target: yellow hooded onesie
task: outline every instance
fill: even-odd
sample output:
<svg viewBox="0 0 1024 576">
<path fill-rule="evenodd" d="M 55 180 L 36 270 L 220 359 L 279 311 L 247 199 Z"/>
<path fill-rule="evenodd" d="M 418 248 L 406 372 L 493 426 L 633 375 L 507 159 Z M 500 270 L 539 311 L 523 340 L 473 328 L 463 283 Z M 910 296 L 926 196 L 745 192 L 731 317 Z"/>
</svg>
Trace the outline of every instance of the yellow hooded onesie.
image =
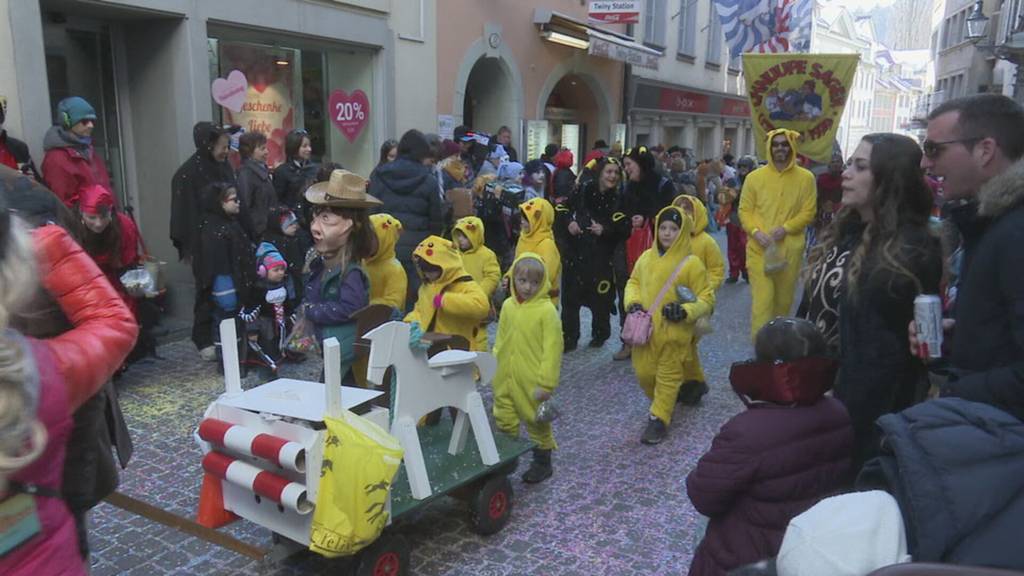
<svg viewBox="0 0 1024 576">
<path fill-rule="evenodd" d="M 707 211 L 703 203 L 695 197 L 681 195 L 672 203 L 686 211 L 682 203 L 688 203 L 693 209 L 694 228 L 691 235 L 692 239 L 691 249 L 694 256 L 698 257 L 705 266 L 708 274 L 708 281 L 712 289 L 712 313 L 716 298 L 715 294 L 722 284 L 725 276 L 725 262 L 718 244 L 713 237 L 705 231 L 708 221 Z M 694 338 L 691 345 L 689 361 L 684 364 L 684 382 L 691 381 L 706 382 L 700 359 L 698 347 L 699 338 Z"/>
<path fill-rule="evenodd" d="M 437 281 L 429 282 L 423 276 L 414 308 L 405 318 L 405 322 L 418 322 L 423 331 L 462 336 L 470 343 L 474 342 L 481 323 L 488 315 L 490 310 L 489 300 L 479 285 L 467 272 L 463 265 L 461 254 L 451 241 L 432 235 L 423 240 L 414 250 L 413 256 L 441 268 L 441 276 Z"/>
<path fill-rule="evenodd" d="M 683 259 L 691 255 L 693 221 L 677 206 L 668 206 L 660 211 L 655 221 L 660 223 L 663 212 L 674 210 L 680 214 L 683 224 L 679 236 L 664 254 L 660 252 L 657 243 L 640 256 L 626 285 L 624 298 L 627 310 L 637 303 L 652 314 L 653 333 L 646 345 L 632 347 L 633 367 L 642 390 L 652 401 L 650 413 L 668 425 L 671 421 L 679 389 L 683 379 L 683 366 L 689 359 L 693 337 L 692 330 L 694 322 L 699 318 L 710 314 L 714 300 L 714 293 L 706 269 L 698 257 L 689 258 L 663 299 L 658 310 L 649 310 L 658 294 Z M 670 322 L 663 317 L 661 309 L 664 305 L 680 301 L 675 289 L 680 286 L 687 286 L 699 300 L 682 305 L 688 316 L 680 322 Z"/>
<path fill-rule="evenodd" d="M 493 382 L 494 401 L 493 412 L 498 428 L 507 434 L 518 436 L 520 421 L 525 422 L 529 437 L 539 448 L 549 450 L 557 448 L 552 432 L 551 423 L 535 423 L 536 409 L 540 403 L 533 395 L 538 388 L 550 393 L 558 386 L 563 346 L 561 323 L 558 311 L 546 295 L 550 287 L 545 267 L 545 277 L 538 292 L 522 303 L 515 291 L 514 280 L 510 285 L 511 296 L 503 303 L 493 352 L 498 361 L 498 370 Z M 511 269 L 522 260 L 531 258 L 543 263 L 543 258 L 538 254 L 527 252 L 517 257 Z"/>
<path fill-rule="evenodd" d="M 792 155 L 784 169 L 780 172 L 772 162 L 750 173 L 745 179 L 740 200 L 739 215 L 742 226 L 749 236 L 747 244 L 747 266 L 752 292 L 751 333 L 753 338 L 760 328 L 774 317 L 790 315 L 805 246 L 805 231 L 817 215 L 815 176 L 809 171 L 796 165 L 798 132 L 778 128 L 768 133 L 767 138 L 769 151 L 773 137 L 784 134 L 792 147 Z M 764 271 L 764 249 L 754 238 L 756 231 L 769 235 L 778 227 L 785 228 L 786 236 L 779 246 L 787 262 L 783 270 L 767 276 Z"/>
<path fill-rule="evenodd" d="M 454 230 L 466 236 L 470 243 L 470 249 L 462 252 L 463 264 L 466 270 L 480 286 L 489 300 L 493 297 L 501 278 L 501 270 L 495 253 L 484 245 L 484 226 L 482 220 L 474 216 L 468 216 L 455 221 Z M 488 339 L 485 324 L 480 327 L 472 350 L 483 351 L 488 350 Z M 457 244 L 453 236 L 453 243 Z"/>
<path fill-rule="evenodd" d="M 516 258 L 527 252 L 533 252 L 541 257 L 545 265 L 551 285 L 551 300 L 557 307 L 559 300 L 561 264 L 560 255 L 554 237 L 552 229 L 554 221 L 554 209 L 548 200 L 540 198 L 534 198 L 520 205 L 520 211 L 525 217 L 530 226 L 529 232 L 524 232 L 520 237 L 516 246 L 515 254 Z"/>
<path fill-rule="evenodd" d="M 408 278 L 404 269 L 396 257 L 395 248 L 398 239 L 403 230 L 402 223 L 396 218 L 388 214 L 381 213 L 369 216 L 377 239 L 377 250 L 373 255 L 365 259 L 362 265 L 370 280 L 370 304 L 383 304 L 402 311 L 405 306 L 408 283 Z"/>
</svg>

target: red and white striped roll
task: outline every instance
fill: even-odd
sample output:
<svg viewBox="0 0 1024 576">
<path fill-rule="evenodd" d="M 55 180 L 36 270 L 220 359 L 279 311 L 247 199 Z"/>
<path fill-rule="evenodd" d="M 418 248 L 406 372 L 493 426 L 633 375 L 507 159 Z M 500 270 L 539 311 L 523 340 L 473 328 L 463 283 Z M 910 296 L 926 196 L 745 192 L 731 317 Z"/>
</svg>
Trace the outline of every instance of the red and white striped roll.
<svg viewBox="0 0 1024 576">
<path fill-rule="evenodd" d="M 270 499 L 303 515 L 312 511 L 314 507 L 308 500 L 306 487 L 273 473 L 217 452 L 211 451 L 204 458 L 202 463 L 204 471 L 216 477 Z"/>
<path fill-rule="evenodd" d="M 239 453 L 268 460 L 290 470 L 301 473 L 305 473 L 305 447 L 301 444 L 268 434 L 255 431 L 250 428 L 221 420 L 209 418 L 200 423 L 198 434 L 203 440 Z"/>
</svg>

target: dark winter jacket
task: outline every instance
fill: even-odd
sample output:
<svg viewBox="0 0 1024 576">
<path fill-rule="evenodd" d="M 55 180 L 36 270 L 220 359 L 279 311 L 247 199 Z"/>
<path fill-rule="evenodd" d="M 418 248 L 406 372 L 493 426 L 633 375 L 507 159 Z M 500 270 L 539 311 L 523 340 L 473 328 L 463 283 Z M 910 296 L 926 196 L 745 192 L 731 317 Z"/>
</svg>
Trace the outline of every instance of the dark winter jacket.
<svg viewBox="0 0 1024 576">
<path fill-rule="evenodd" d="M 881 255 L 866 257 L 856 284 L 857 293 L 853 298 L 847 285 L 841 292 L 839 310 L 839 351 L 840 369 L 834 396 L 845 404 L 853 424 L 856 438 L 855 471 L 878 452 L 878 438 L 874 423 L 881 415 L 900 411 L 922 400 L 927 390 L 925 366 L 910 353 L 906 344 L 907 327 L 914 317 L 914 299 L 919 294 L 938 294 L 942 271 L 942 257 L 939 243 L 923 223 L 918 226 L 905 225 L 898 232 L 896 259 L 920 281 L 920 287 L 916 286 L 913 280 L 882 265 Z M 852 234 L 860 235 L 862 229 L 858 227 Z"/>
<path fill-rule="evenodd" d="M 390 214 L 402 223 L 403 231 L 396 246 L 396 256 L 411 275 L 410 280 L 414 281 L 415 274 L 412 267 L 412 252 L 419 243 L 428 236 L 441 234 L 444 225 L 443 206 L 437 181 L 431 169 L 406 157 L 399 157 L 394 161 L 380 166 L 375 170 L 368 186 L 368 193 L 382 201 L 383 205 L 380 211 Z"/>
<path fill-rule="evenodd" d="M 1019 161 L 1006 172 L 988 182 L 980 191 L 976 215 L 972 203 L 954 211 L 953 216 L 962 234 L 964 253 L 955 313 L 956 325 L 952 343 L 952 376 L 942 389 L 942 396 L 952 396 L 995 405 L 1024 420 L 1024 274 L 1024 161 Z"/>
<path fill-rule="evenodd" d="M 26 143 L 9 135 L 6 130 L 0 129 L 0 165 L 4 165 L 14 169 L 19 169 L 23 166 L 26 166 L 28 171 L 37 181 L 42 182 L 43 180 L 41 175 L 38 171 L 30 155 L 30 151 Z"/>
<path fill-rule="evenodd" d="M 305 231 L 300 230 L 296 236 L 288 236 L 283 233 L 280 224 L 281 211 L 272 211 L 268 221 L 267 228 L 263 236 L 263 241 L 273 244 L 285 259 L 288 265 L 288 273 L 294 287 L 296 300 L 301 302 L 304 296 L 304 290 L 303 269 L 305 265 L 307 252 L 311 246 Z"/>
<path fill-rule="evenodd" d="M 112 191 L 105 160 L 97 154 L 92 144 L 82 142 L 72 133 L 59 126 L 52 126 L 44 137 L 43 145 L 45 153 L 41 168 L 43 177 L 48 187 L 69 207 L 77 203 L 79 191 L 82 187 L 99 184 Z"/>
<path fill-rule="evenodd" d="M 276 194 L 269 170 L 265 163 L 257 162 L 250 158 L 241 165 L 237 176 L 238 194 L 241 204 L 240 220 L 253 242 L 259 242 L 267 229 L 267 223 L 269 212 L 278 202 Z"/>
<path fill-rule="evenodd" d="M 581 290 L 583 303 L 594 307 L 597 298 L 615 300 L 615 291 L 610 289 L 614 281 L 612 259 L 617 246 L 626 239 L 621 233 L 623 228 L 618 224 L 626 218 L 619 210 L 620 198 L 618 188 L 601 192 L 598 179 L 591 179 L 567 199 L 565 203 L 556 206 L 556 225 L 559 229 L 559 236 L 564 239 L 559 247 L 563 263 L 563 287 L 575 282 Z M 568 225 L 575 221 L 583 232 L 575 237 L 568 233 Z M 600 237 L 588 230 L 593 223 L 599 223 L 603 229 Z"/>
<path fill-rule="evenodd" d="M 916 561 L 948 563 L 1024 570 L 1024 549 L 1021 545 L 1021 536 L 1024 532 L 1024 421 L 989 405 L 953 398 L 943 398 L 920 404 L 902 412 L 882 417 L 878 423 L 884 435 L 882 456 L 868 464 L 858 479 L 857 489 L 885 489 L 897 499 L 903 516 L 907 534 L 908 551 Z"/>
<path fill-rule="evenodd" d="M 307 214 L 307 205 L 304 199 L 305 190 L 315 181 L 319 165 L 309 161 L 303 162 L 295 160 L 289 160 L 276 167 L 273 172 L 273 185 L 276 192 L 277 203 L 284 205 L 293 210 L 302 223 L 309 222 L 309 214 Z"/>
<path fill-rule="evenodd" d="M 691 576 L 721 575 L 734 568 L 776 555 L 789 521 L 822 499 L 837 492 L 848 476 L 853 443 L 853 434 L 847 413 L 842 404 L 833 398 L 823 397 L 812 405 L 791 407 L 767 403 L 755 403 L 725 424 L 686 481 L 687 492 L 695 508 L 710 519 L 706 534 L 695 554 L 690 572 Z M 801 387 L 800 378 L 820 378 L 820 374 L 793 370 L 788 373 L 790 385 Z M 765 380 L 780 375 L 764 363 Z"/>
<path fill-rule="evenodd" d="M 636 215 L 642 216 L 647 220 L 652 220 L 662 208 L 671 204 L 675 196 L 675 188 L 670 179 L 654 173 L 649 177 L 637 182 L 631 180 L 627 182 L 622 199 L 622 208 L 628 219 Z"/>
<path fill-rule="evenodd" d="M 204 212 L 204 220 L 201 228 L 199 251 L 197 255 L 197 265 L 198 279 L 202 288 L 213 288 L 218 278 L 228 277 L 235 294 L 236 308 L 252 309 L 259 304 L 258 295 L 255 289 L 257 278 L 257 264 L 255 258 L 255 248 L 249 240 L 237 218 L 228 216 L 223 210 L 220 199 L 223 185 L 212 185 L 203 190 L 202 197 Z M 224 291 L 219 286 L 217 291 Z"/>
<path fill-rule="evenodd" d="M 234 172 L 227 161 L 219 162 L 215 161 L 212 155 L 212 148 L 223 133 L 222 129 L 209 122 L 199 122 L 194 126 L 193 133 L 196 152 L 179 167 L 172 179 L 172 190 L 170 224 L 170 237 L 181 258 L 193 255 L 196 251 L 199 240 L 199 230 L 204 217 L 202 206 L 201 193 L 211 183 L 219 182 L 235 184 Z"/>
</svg>

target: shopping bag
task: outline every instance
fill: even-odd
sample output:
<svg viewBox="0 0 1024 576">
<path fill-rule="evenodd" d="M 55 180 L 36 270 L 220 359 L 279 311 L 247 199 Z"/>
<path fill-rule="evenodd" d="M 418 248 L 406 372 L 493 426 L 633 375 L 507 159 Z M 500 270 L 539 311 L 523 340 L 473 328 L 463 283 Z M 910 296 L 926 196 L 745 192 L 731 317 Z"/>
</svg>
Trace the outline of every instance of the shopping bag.
<svg viewBox="0 0 1024 576">
<path fill-rule="evenodd" d="M 787 262 L 784 250 L 777 242 L 772 242 L 765 251 L 764 256 L 764 274 L 771 275 L 779 272 L 786 267 Z"/>
<path fill-rule="evenodd" d="M 318 495 L 311 525 L 310 550 L 326 557 L 350 556 L 372 543 L 381 533 L 389 520 L 388 501 L 392 482 L 402 461 L 403 451 L 398 440 L 374 423 L 346 410 L 340 418 L 324 417 L 326 429 Z"/>
<path fill-rule="evenodd" d="M 653 330 L 653 325 L 651 315 L 647 312 L 643 310 L 627 313 L 621 333 L 621 338 L 624 343 L 633 346 L 644 346 L 649 340 Z"/>
<path fill-rule="evenodd" d="M 297 354 L 302 354 L 319 355 L 320 351 L 320 344 L 316 335 L 314 323 L 305 316 L 304 308 L 300 308 L 296 315 L 294 325 L 285 342 L 285 351 Z"/>
<path fill-rule="evenodd" d="M 627 270 L 630 274 L 636 262 L 644 252 L 653 245 L 652 225 L 648 219 L 642 227 L 633 229 L 626 243 Z"/>
<path fill-rule="evenodd" d="M 157 276 L 153 273 L 152 269 L 146 266 L 137 266 L 126 271 L 120 276 L 120 280 L 126 291 L 133 296 L 151 298 L 159 294 L 158 283 Z"/>
</svg>

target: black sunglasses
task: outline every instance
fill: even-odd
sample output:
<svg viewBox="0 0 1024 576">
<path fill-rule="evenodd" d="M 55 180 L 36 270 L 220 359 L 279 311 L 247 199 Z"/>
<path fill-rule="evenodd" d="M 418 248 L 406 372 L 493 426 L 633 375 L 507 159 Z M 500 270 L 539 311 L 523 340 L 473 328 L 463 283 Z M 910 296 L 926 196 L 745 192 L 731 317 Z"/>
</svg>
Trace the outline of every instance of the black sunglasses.
<svg viewBox="0 0 1024 576">
<path fill-rule="evenodd" d="M 946 146 L 951 144 L 960 143 L 973 145 L 975 143 L 983 139 L 983 137 L 973 137 L 969 138 L 959 139 L 937 142 L 926 140 L 922 143 L 922 149 L 924 156 L 930 159 L 934 159 L 941 155 Z"/>
</svg>

